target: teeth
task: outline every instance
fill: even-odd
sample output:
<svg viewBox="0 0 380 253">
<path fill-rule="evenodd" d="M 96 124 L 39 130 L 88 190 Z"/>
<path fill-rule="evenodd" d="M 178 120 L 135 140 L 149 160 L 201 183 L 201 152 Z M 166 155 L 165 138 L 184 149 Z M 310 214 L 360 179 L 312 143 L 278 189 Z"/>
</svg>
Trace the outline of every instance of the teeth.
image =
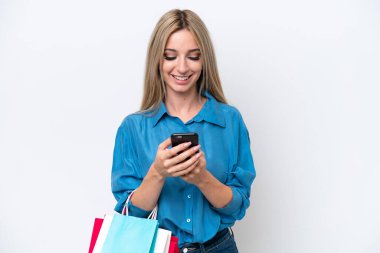
<svg viewBox="0 0 380 253">
<path fill-rule="evenodd" d="M 189 79 L 189 76 L 178 76 L 172 75 L 175 79 L 184 81 L 185 80 Z"/>
</svg>

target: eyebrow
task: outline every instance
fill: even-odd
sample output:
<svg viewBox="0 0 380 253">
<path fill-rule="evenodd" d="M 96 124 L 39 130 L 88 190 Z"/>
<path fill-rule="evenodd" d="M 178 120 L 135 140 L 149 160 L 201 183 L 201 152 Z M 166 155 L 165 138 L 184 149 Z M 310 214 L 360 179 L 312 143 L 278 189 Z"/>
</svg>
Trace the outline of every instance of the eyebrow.
<svg viewBox="0 0 380 253">
<path fill-rule="evenodd" d="M 197 49 L 192 49 L 187 52 L 200 52 L 200 49 L 196 48 Z M 177 52 L 177 50 L 168 48 L 163 51 L 168 51 Z"/>
</svg>

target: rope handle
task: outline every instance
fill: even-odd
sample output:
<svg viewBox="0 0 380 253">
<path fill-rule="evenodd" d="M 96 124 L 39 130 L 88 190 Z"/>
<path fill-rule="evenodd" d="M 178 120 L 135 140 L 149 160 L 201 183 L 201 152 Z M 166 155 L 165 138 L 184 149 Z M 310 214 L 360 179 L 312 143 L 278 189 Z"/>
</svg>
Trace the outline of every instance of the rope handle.
<svg viewBox="0 0 380 253">
<path fill-rule="evenodd" d="M 129 195 L 126 201 L 122 211 L 122 215 L 128 216 L 128 205 L 132 196 L 136 190 L 133 190 Z M 158 206 L 156 203 L 156 205 L 147 218 L 148 219 L 152 219 L 157 220 L 157 214 Z"/>
</svg>

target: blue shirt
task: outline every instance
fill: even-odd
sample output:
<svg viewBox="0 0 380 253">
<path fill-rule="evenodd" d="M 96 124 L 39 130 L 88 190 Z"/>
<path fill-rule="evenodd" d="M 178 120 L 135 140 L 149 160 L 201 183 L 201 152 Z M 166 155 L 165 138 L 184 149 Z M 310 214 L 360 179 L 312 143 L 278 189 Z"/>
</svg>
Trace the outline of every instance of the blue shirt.
<svg viewBox="0 0 380 253">
<path fill-rule="evenodd" d="M 210 239 L 219 231 L 234 224 L 236 220 L 242 219 L 250 202 L 250 195 L 251 185 L 256 175 L 250 147 L 249 133 L 238 110 L 232 106 L 218 102 L 213 96 L 206 92 L 205 95 L 207 99 L 199 113 L 192 119 L 184 123 L 177 117 L 170 116 L 162 102 L 156 114 L 138 113 L 132 114 L 126 117 L 118 129 L 115 143 L 112 172 L 112 191 L 117 201 L 115 211 L 121 211 L 129 194 L 139 186 L 155 159 L 157 149 L 159 144 L 169 137 L 173 133 L 196 132 L 199 136 L 199 143 L 205 155 L 207 169 L 222 183 L 231 187 L 233 194 L 233 200 L 224 208 L 216 208 L 212 206 L 197 187 L 184 181 L 180 178 L 172 177 L 166 178 L 158 203 L 158 220 L 160 227 L 167 229 L 179 238 L 179 245 L 190 242 L 204 242 Z M 150 212 L 139 208 L 130 203 L 128 207 L 129 214 L 138 217 L 147 217 Z"/>
</svg>

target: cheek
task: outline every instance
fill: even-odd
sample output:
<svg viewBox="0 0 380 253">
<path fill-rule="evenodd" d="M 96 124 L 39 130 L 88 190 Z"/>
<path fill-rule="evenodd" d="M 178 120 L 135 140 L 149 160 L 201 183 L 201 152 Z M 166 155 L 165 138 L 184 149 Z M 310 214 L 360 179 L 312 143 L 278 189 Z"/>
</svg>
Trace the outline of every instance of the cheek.
<svg viewBox="0 0 380 253">
<path fill-rule="evenodd" d="M 163 62 L 162 66 L 162 70 L 164 74 L 165 75 L 166 75 L 172 71 L 173 67 L 171 63 L 169 62 Z"/>
<path fill-rule="evenodd" d="M 202 66 L 200 63 L 194 70 L 194 72 L 198 72 L 197 73 L 198 78 L 201 74 L 202 72 Z"/>
<path fill-rule="evenodd" d="M 202 63 L 193 63 L 191 67 L 192 71 L 195 72 L 201 72 L 202 70 Z"/>
</svg>

